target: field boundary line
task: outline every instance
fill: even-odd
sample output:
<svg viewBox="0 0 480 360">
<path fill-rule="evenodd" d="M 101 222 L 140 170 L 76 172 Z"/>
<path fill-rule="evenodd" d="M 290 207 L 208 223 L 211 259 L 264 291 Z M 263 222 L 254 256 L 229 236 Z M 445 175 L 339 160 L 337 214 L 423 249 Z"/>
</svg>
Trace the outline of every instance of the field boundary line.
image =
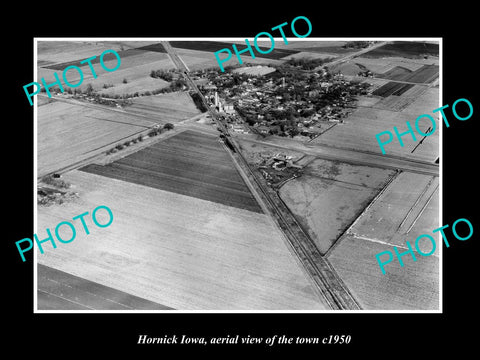
<svg viewBox="0 0 480 360">
<path fill-rule="evenodd" d="M 433 197 L 433 196 L 438 188 L 439 188 L 439 184 L 437 184 L 432 192 L 432 193 L 427 200 L 417 216 L 408 229 L 406 233 L 407 234 L 408 234 L 415 224 L 419 218 L 423 213 L 425 209 Z"/>
<path fill-rule="evenodd" d="M 41 175 L 38 171 L 38 163 L 37 166 L 37 180 L 40 181 L 43 177 L 58 173 L 60 174 L 68 172 L 90 164 L 104 157 L 108 156 L 112 159 L 99 165 L 105 165 L 129 155 L 146 147 L 153 145 L 154 143 L 163 139 L 162 135 L 167 134 L 173 136 L 177 134 L 176 132 L 169 131 L 142 142 L 140 146 L 134 146 L 140 143 L 128 147 L 132 149 L 124 149 L 117 152 L 112 155 L 106 155 L 105 151 L 123 143 L 127 139 L 135 139 L 141 134 L 146 135 L 152 128 L 144 129 L 137 132 L 121 138 L 110 143 L 84 153 L 85 155 L 92 152 L 99 152 L 90 156 L 89 156 L 84 159 L 77 161 L 63 167 L 49 171 Z M 185 131 L 184 129 L 178 133 Z M 147 140 L 152 139 L 152 142 Z"/>
<path fill-rule="evenodd" d="M 420 201 L 422 197 L 428 190 L 434 179 L 434 177 L 431 177 L 427 184 L 426 184 L 424 188 L 417 198 L 413 205 L 410 208 L 400 224 L 397 228 L 397 231 L 399 231 L 406 221 L 408 217 L 412 212 L 416 206 Z"/>
<path fill-rule="evenodd" d="M 338 125 L 338 123 L 334 123 L 333 125 L 324 131 L 320 133 L 316 136 L 308 140 L 307 143 L 309 143 L 315 140 L 328 131 Z"/>
<path fill-rule="evenodd" d="M 347 234 L 357 239 L 363 240 L 371 242 L 378 243 L 384 245 L 401 249 L 409 250 L 408 246 L 390 244 L 390 243 L 377 239 L 370 238 L 359 235 L 355 233 L 349 233 L 351 234 Z M 429 256 L 434 256 L 438 258 L 439 258 L 439 254 L 438 256 L 436 253 L 433 254 Z M 415 248 L 411 248 L 414 249 L 412 250 L 418 253 L 418 252 Z"/>
<path fill-rule="evenodd" d="M 347 234 L 357 239 L 363 240 L 390 246 L 399 248 L 404 249 L 408 249 L 408 247 L 400 245 L 394 245 L 382 240 L 366 237 L 359 235 L 355 233 L 349 233 L 351 234 Z"/>
</svg>

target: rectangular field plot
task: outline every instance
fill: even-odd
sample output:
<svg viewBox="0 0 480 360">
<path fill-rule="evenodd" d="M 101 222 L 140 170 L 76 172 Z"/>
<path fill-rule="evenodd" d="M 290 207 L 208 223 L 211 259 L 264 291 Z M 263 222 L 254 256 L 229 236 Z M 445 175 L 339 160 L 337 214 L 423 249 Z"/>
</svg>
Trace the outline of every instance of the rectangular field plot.
<svg viewBox="0 0 480 360">
<path fill-rule="evenodd" d="M 404 87 L 400 90 L 401 96 L 389 96 L 381 98 L 381 100 L 371 106 L 377 109 L 394 111 L 399 112 L 408 107 L 416 101 L 418 97 L 427 91 L 428 87 L 421 85 L 405 84 L 410 86 Z M 397 92 L 395 95 L 400 93 Z"/>
<path fill-rule="evenodd" d="M 48 66 L 44 66 L 45 68 L 58 71 L 62 71 L 69 66 L 73 66 L 89 68 L 89 64 L 86 62 L 82 64 L 80 62 L 86 59 L 79 59 L 77 60 L 69 61 Z M 134 49 L 129 49 L 122 51 L 117 51 L 120 58 L 120 62 L 125 58 L 131 56 L 142 55 L 145 51 Z M 116 56 L 113 52 L 109 52 L 103 55 L 103 60 L 107 68 L 114 68 L 115 66 L 109 66 L 106 64 L 110 61 L 115 63 L 118 61 Z M 93 64 L 95 69 L 100 67 L 101 52 L 93 59 L 89 61 Z"/>
<path fill-rule="evenodd" d="M 377 77 L 388 79 L 415 83 L 424 84 L 430 83 L 434 80 L 439 76 L 439 65 L 424 65 L 417 70 L 413 71 L 403 67 L 397 66 L 382 74 L 377 74 Z"/>
<path fill-rule="evenodd" d="M 219 142 L 218 137 L 192 131 L 186 131 L 107 165 L 103 166 L 93 164 L 83 168 L 82 171 L 93 173 L 156 188 L 244 209 L 260 213 L 261 209 L 233 164 L 232 160 Z"/>
<path fill-rule="evenodd" d="M 332 161 L 317 159 L 308 165 L 303 176 L 286 183 L 280 190 L 280 196 L 292 212 L 302 227 L 314 241 L 321 253 L 325 254 L 338 238 L 380 191 L 394 173 L 394 170 L 387 170 L 364 166 L 356 166 Z"/>
<path fill-rule="evenodd" d="M 410 89 L 415 85 L 411 84 L 407 84 L 395 82 L 388 82 L 388 83 L 379 88 L 372 92 L 372 95 L 382 96 L 383 97 L 387 97 L 391 95 L 395 95 L 397 96 L 401 95 Z"/>
<path fill-rule="evenodd" d="M 115 143 L 133 136 L 151 127 L 155 123 L 145 118 L 139 118 L 110 109 L 95 108 L 58 101 L 54 101 L 38 107 L 37 161 L 38 177 L 50 172 L 58 170 L 113 147 Z"/>
<path fill-rule="evenodd" d="M 114 219 L 108 227 L 102 228 L 96 227 L 90 218 L 85 218 L 90 234 L 86 235 L 83 229 L 77 227 L 77 237 L 69 244 L 58 244 L 56 250 L 44 243 L 44 254 L 37 253 L 39 263 L 98 284 L 174 309 L 189 310 L 295 310 L 326 309 L 309 280 L 286 245 L 283 237 L 269 218 L 265 215 L 146 186 L 80 171 L 73 171 L 62 175 L 63 179 L 72 184 L 79 195 L 77 200 L 59 205 L 38 208 L 38 229 L 51 228 L 60 222 L 104 204 L 111 209 Z M 99 212 L 99 222 L 106 223 L 109 214 Z M 92 295 L 101 295 L 94 290 Z"/>
<path fill-rule="evenodd" d="M 439 66 L 437 65 L 424 65 L 423 67 L 413 72 L 408 76 L 406 77 L 404 81 L 406 81 L 418 83 L 429 83 L 436 79 L 439 75 Z"/>
<path fill-rule="evenodd" d="M 62 63 L 79 61 L 94 56 L 98 56 L 106 50 L 111 49 L 117 51 L 121 51 L 121 45 L 117 42 L 78 41 L 50 41 L 46 40 L 37 42 L 37 51 L 39 66 L 43 65 L 47 66 Z"/>
</svg>

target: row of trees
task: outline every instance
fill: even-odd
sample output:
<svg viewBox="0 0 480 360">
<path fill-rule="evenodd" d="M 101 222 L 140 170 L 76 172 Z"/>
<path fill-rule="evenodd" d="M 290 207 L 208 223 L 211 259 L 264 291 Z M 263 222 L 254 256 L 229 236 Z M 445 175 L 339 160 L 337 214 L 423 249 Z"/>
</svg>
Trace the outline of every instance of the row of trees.
<svg viewBox="0 0 480 360">
<path fill-rule="evenodd" d="M 140 135 L 136 138 L 134 138 L 130 140 L 128 140 L 122 144 L 119 144 L 105 153 L 108 155 L 124 149 L 125 148 L 129 146 L 143 141 L 144 137 Z M 166 123 L 162 128 L 155 128 L 151 130 L 148 134 L 149 137 L 152 137 L 174 128 L 174 125 L 170 123 Z"/>
</svg>

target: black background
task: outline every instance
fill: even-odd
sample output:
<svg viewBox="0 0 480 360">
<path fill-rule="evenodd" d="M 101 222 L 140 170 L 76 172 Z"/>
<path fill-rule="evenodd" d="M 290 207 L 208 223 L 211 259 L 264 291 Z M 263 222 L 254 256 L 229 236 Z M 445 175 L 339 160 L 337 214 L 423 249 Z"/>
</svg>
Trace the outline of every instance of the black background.
<svg viewBox="0 0 480 360">
<path fill-rule="evenodd" d="M 428 354 L 450 348 L 465 351 L 473 346 L 477 331 L 473 319 L 477 307 L 476 252 L 480 230 L 474 197 L 479 197 L 476 185 L 478 119 L 480 104 L 476 90 L 478 79 L 477 39 L 473 5 L 449 4 L 448 10 L 440 5 L 426 9 L 420 8 L 418 2 L 412 4 L 385 2 L 377 7 L 366 4 L 292 2 L 262 7 L 258 4 L 201 2 L 194 7 L 186 3 L 106 4 L 79 3 L 69 9 L 63 3 L 45 3 L 5 12 L 3 17 L 15 19 L 14 24 L 4 22 L 2 61 L 7 80 L 2 87 L 4 112 L 3 123 L 3 212 L 2 273 L 6 282 L 2 287 L 4 343 L 18 354 L 30 351 L 52 358 L 81 354 L 96 357 L 101 355 L 125 355 L 131 351 L 142 359 L 147 352 L 156 356 L 191 351 L 199 355 L 221 350 L 233 354 L 248 352 L 276 354 L 310 354 L 320 357 L 347 351 L 355 354 L 386 358 L 392 356 L 415 357 L 421 352 Z M 443 224 L 451 224 L 459 218 L 467 218 L 474 224 L 474 235 L 467 241 L 450 240 L 451 247 L 443 250 L 443 314 L 206 314 L 33 314 L 33 255 L 27 255 L 27 261 L 22 263 L 14 242 L 33 235 L 33 110 L 26 98 L 22 86 L 33 81 L 33 37 L 220 37 L 233 36 L 249 37 L 301 15 L 308 17 L 313 25 L 312 37 L 443 37 L 443 104 L 451 104 L 459 98 L 467 98 L 473 104 L 474 114 L 468 121 L 455 120 L 450 109 L 445 110 L 451 126 L 443 129 Z M 233 335 L 265 337 L 276 335 L 320 337 L 336 334 L 352 335 L 350 345 L 316 345 L 234 346 L 136 345 L 139 334 L 161 337 L 172 334 L 204 337 Z M 452 240 L 451 230 L 445 231 Z"/>
</svg>

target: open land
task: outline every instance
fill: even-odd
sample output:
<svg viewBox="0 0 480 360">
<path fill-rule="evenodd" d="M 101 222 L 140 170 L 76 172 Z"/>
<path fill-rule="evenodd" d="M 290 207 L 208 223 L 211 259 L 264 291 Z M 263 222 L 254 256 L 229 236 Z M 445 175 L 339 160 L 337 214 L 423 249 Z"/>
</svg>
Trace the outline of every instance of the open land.
<svg viewBox="0 0 480 360">
<path fill-rule="evenodd" d="M 325 254 L 331 246 L 379 192 L 394 173 L 392 170 L 362 166 L 358 166 L 332 161 L 317 159 L 310 163 L 304 170 L 302 176 L 288 182 L 282 186 L 279 192 L 282 199 L 314 241 L 321 253 Z"/>
<path fill-rule="evenodd" d="M 387 130 L 392 131 L 394 125 L 400 130 L 407 129 L 405 121 L 409 121 L 414 126 L 415 120 L 419 115 L 429 113 L 438 107 L 439 92 L 437 88 L 424 88 L 422 93 L 418 96 L 406 107 L 400 111 L 364 107 L 358 108 L 349 115 L 344 124 L 335 127 L 316 138 L 313 142 L 331 146 L 371 152 L 382 153 L 374 135 Z M 408 136 L 402 137 L 405 146 L 401 147 L 397 139 L 385 146 L 386 154 L 430 162 L 434 162 L 439 157 L 439 128 L 441 124 L 435 116 L 437 130 L 423 141 L 423 143 L 414 150 L 418 143 Z M 425 134 L 431 123 L 425 119 L 419 122 L 419 127 Z M 405 92 L 402 96 L 409 96 L 409 92 L 415 91 L 415 87 Z"/>
<path fill-rule="evenodd" d="M 386 44 L 367 53 L 364 56 L 375 58 L 392 57 L 396 56 L 415 59 L 420 58 L 426 56 L 430 56 L 439 57 L 439 51 L 438 44 L 434 43 L 425 42 L 399 41 L 394 41 L 394 42 Z"/>
<path fill-rule="evenodd" d="M 151 119 L 163 124 L 169 122 L 174 124 L 192 117 L 201 113 L 196 107 L 188 93 L 182 92 L 173 92 L 162 94 L 149 96 L 145 96 L 132 99 L 131 105 L 125 107 L 125 112 L 131 114 L 136 114 L 151 117 Z"/>
<path fill-rule="evenodd" d="M 39 208 L 38 217 L 38 229 L 52 228 L 57 223 L 104 204 L 112 210 L 114 221 L 109 227 L 102 229 L 96 227 L 87 218 L 87 224 L 92 232 L 87 236 L 81 236 L 80 231 L 77 238 L 69 244 L 61 244 L 55 249 L 45 247 L 45 254 L 37 254 L 39 263 L 100 284 L 176 309 L 325 309 L 306 277 L 287 248 L 281 235 L 265 215 L 196 198 L 76 170 L 64 175 L 65 180 L 75 185 L 75 189 L 79 194 L 79 199 L 74 202 Z M 99 218 L 98 222 L 105 223 L 107 219 Z"/>
<path fill-rule="evenodd" d="M 136 308 L 211 309 L 326 309 L 299 260 L 286 245 L 285 236 L 263 212 L 220 142 L 216 131 L 199 124 L 183 121 L 199 114 L 189 95 L 180 92 L 131 98 L 131 106 L 118 109 L 60 97 L 55 100 L 38 95 L 38 174 L 46 173 L 101 152 L 116 142 L 148 129 L 157 123 L 174 122 L 181 133 L 151 144 L 136 152 L 131 152 L 103 166 L 101 161 L 61 175 L 78 195 L 60 204 L 38 207 L 38 229 L 44 229 L 102 204 L 109 206 L 116 217 L 112 225 L 104 229 L 94 228 L 90 235 L 82 237 L 38 255 L 38 262 L 59 272 L 50 276 L 77 282 L 81 279 L 96 283 L 84 286 L 100 289 L 122 300 L 117 306 L 126 306 L 128 294 L 135 297 Z M 395 141 L 386 146 L 387 155 L 383 156 L 374 135 L 382 131 L 406 128 L 405 121 L 413 122 L 419 116 L 439 107 L 439 73 L 438 44 L 387 44 L 335 65 L 330 69 L 344 73 L 345 79 L 371 83 L 370 94 L 359 96 L 356 108 L 340 123 L 329 122 L 324 132 L 312 141 L 304 136 L 288 137 L 234 134 L 247 161 L 255 165 L 279 153 L 292 156 L 294 163 L 303 167 L 300 176 L 280 186 L 279 195 L 364 310 L 439 309 L 439 252 L 429 257 L 404 257 L 405 268 L 394 261 L 386 266 L 387 275 L 383 275 L 374 256 L 379 252 L 405 246 L 405 242 L 438 227 L 438 170 L 430 168 L 439 155 L 439 131 L 424 139 L 421 145 L 404 136 L 404 148 Z M 148 76 L 151 70 L 169 70 L 175 67 L 164 47 L 157 42 L 119 42 L 39 43 L 39 76 L 53 83 L 53 72 L 111 48 L 121 53 L 122 65 L 116 72 L 107 73 L 97 64 L 99 77 L 95 79 L 85 71 L 84 86 L 91 84 L 101 95 L 111 96 L 166 87 L 166 81 Z M 251 58 L 248 53 L 242 55 L 244 66 L 234 71 L 251 71 L 245 65 L 278 65 L 293 57 L 328 58 L 340 59 L 359 50 L 341 47 L 347 42 L 292 41 L 288 46 L 279 41 L 270 56 Z M 190 71 L 219 67 L 213 52 L 232 45 L 228 42 L 171 41 L 177 53 Z M 62 292 L 39 289 L 39 304 L 46 305 Z M 430 123 L 420 122 L 420 129 L 425 133 Z M 105 64 L 113 68 L 117 61 L 112 58 Z M 420 248 L 429 251 L 431 245 L 426 242 Z M 228 65 L 238 64 L 234 54 Z M 109 305 L 95 303 L 93 309 Z M 73 70 L 69 75 L 73 82 L 76 76 Z M 371 71 L 367 77 L 358 73 Z"/>
<path fill-rule="evenodd" d="M 238 173 L 231 159 L 215 136 L 203 134 L 191 131 L 186 131 L 104 166 L 91 164 L 81 170 L 84 171 L 151 187 L 211 201 L 260 213 L 261 209 Z"/>
<path fill-rule="evenodd" d="M 40 66 L 38 70 L 38 80 L 45 78 L 46 83 L 52 83 L 55 81 L 54 72 L 61 78 L 61 73 L 67 66 L 72 65 L 80 67 L 83 73 L 83 83 L 77 88 L 84 90 L 89 84 L 103 95 L 117 95 L 125 93 L 132 94 L 137 91 L 150 91 L 166 87 L 168 83 L 160 79 L 151 78 L 149 75 L 152 70 L 158 70 L 160 69 L 167 70 L 175 68 L 166 54 L 147 50 L 130 49 L 122 51 L 118 50 L 121 60 L 121 64 L 119 68 L 113 72 L 109 72 L 103 69 L 99 63 L 99 56 L 101 52 L 92 54 L 98 56 L 92 63 L 97 76 L 95 79 L 87 63 L 81 65 L 80 62 L 89 56 L 81 57 L 80 55 L 73 60 L 66 62 L 58 63 L 48 66 Z M 113 69 L 117 64 L 117 59 L 113 54 L 109 53 L 104 58 L 104 63 L 107 68 Z M 80 80 L 80 74 L 74 70 L 69 70 L 66 75 L 69 82 L 76 85 Z"/>
<path fill-rule="evenodd" d="M 415 250 L 415 238 L 422 234 L 431 234 L 432 230 L 439 227 L 438 179 L 423 175 L 402 172 L 358 219 L 328 254 L 328 258 L 365 309 L 435 309 L 439 307 L 439 253 L 442 241 L 437 236 L 437 252 L 426 258 L 415 251 L 417 262 L 413 261 L 411 256 L 403 256 L 404 267 L 401 267 L 398 261 L 394 261 L 385 266 L 386 275 L 382 274 L 375 255 L 383 251 L 393 251 L 393 246 L 397 246 L 400 252 L 408 250 L 405 241 L 409 241 Z M 431 252 L 432 246 L 429 241 L 419 243 L 420 250 L 425 253 Z"/>
<path fill-rule="evenodd" d="M 375 255 L 383 251 L 393 251 L 392 247 L 385 244 L 362 240 L 350 235 L 348 235 L 341 239 L 339 243 L 327 257 L 330 262 L 365 310 L 432 310 L 439 309 L 439 258 L 434 256 L 426 257 L 417 256 L 416 263 L 407 255 L 403 260 L 405 267 L 401 267 L 398 261 L 393 261 L 386 266 L 386 275 L 382 274 Z"/>
<path fill-rule="evenodd" d="M 38 129 L 37 140 L 38 144 L 37 157 L 38 175 L 39 177 L 50 172 L 55 171 L 104 151 L 114 146 L 118 142 L 126 139 L 145 131 L 155 123 L 144 118 L 133 118 L 113 109 L 90 108 L 78 104 L 59 101 L 53 101 L 38 108 Z"/>
</svg>

